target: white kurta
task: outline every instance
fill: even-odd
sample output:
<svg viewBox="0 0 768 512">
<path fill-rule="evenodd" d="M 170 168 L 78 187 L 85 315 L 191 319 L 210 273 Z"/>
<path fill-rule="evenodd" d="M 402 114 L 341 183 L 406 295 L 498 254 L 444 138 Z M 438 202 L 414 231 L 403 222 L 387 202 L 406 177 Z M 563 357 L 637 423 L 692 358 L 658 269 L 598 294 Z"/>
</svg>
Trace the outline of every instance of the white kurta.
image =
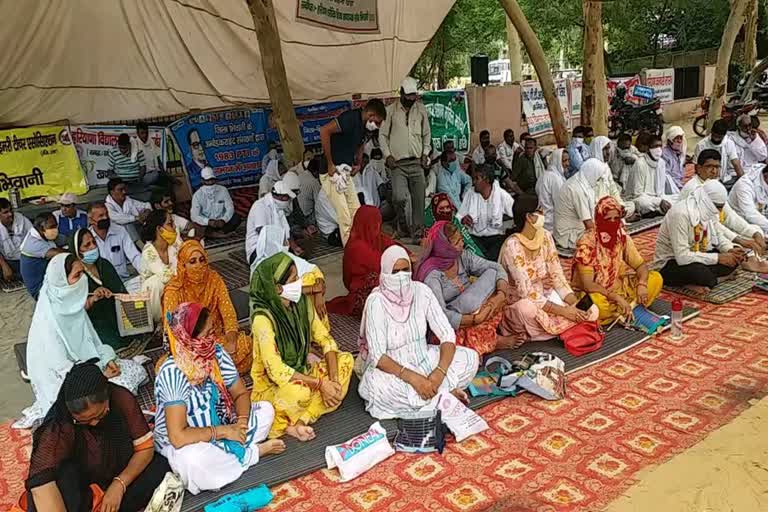
<svg viewBox="0 0 768 512">
<path fill-rule="evenodd" d="M 756 176 L 744 176 L 736 182 L 729 194 L 728 203 L 739 216 L 743 217 L 745 221 L 761 228 L 764 233 L 768 233 L 768 217 L 767 219 L 764 212 L 768 199 L 768 184 L 765 183 L 762 173 L 758 172 Z"/>
<path fill-rule="evenodd" d="M 768 148 L 762 138 L 757 134 L 753 140 L 744 139 L 738 132 L 729 132 L 728 134 L 737 150 L 740 162 L 744 171 L 756 164 L 764 163 L 768 157 Z"/>
<path fill-rule="evenodd" d="M 757 233 L 761 231 L 761 227 L 749 223 L 736 212 L 729 202 L 726 202 L 723 209 L 724 218 L 722 222 L 717 224 L 718 232 L 731 242 L 738 236 L 746 238 L 751 238 Z M 679 201 L 683 201 L 698 187 L 705 183 L 695 174 L 686 184 L 681 191 L 679 195 Z"/>
<path fill-rule="evenodd" d="M 711 221 L 707 223 L 708 237 L 708 246 L 698 253 L 690 248 L 695 244 L 694 231 L 686 203 L 680 202 L 672 207 L 664 218 L 658 233 L 655 252 L 655 260 L 657 264 L 664 264 L 670 260 L 675 259 L 677 264 L 681 266 L 696 263 L 701 263 L 707 265 L 714 265 L 718 263 L 718 254 L 707 252 L 714 249 L 721 253 L 730 251 L 734 246 L 729 241 L 721 236 L 717 226 L 717 221 Z"/>
<path fill-rule="evenodd" d="M 544 172 L 540 179 L 537 180 L 536 190 L 539 200 L 539 204 L 545 216 L 545 229 L 552 232 L 554 228 L 555 208 L 555 199 L 565 183 L 565 178 L 554 169 L 551 168 Z"/>
<path fill-rule="evenodd" d="M 585 230 L 584 222 L 593 219 L 595 204 L 594 196 L 587 195 L 576 176 L 566 181 L 555 198 L 554 217 L 554 231 L 553 235 L 558 246 L 565 248 L 575 248 L 576 243 Z"/>
<path fill-rule="evenodd" d="M 408 319 L 402 323 L 396 322 L 385 310 L 381 293 L 377 291 L 372 292 L 367 301 L 364 314 L 365 324 L 364 330 L 368 346 L 368 355 L 359 388 L 360 395 L 366 402 L 366 410 L 376 419 L 389 419 L 424 410 L 435 410 L 437 403 L 437 396 L 430 400 L 423 400 L 414 388 L 396 376 L 382 371 L 376 367 L 381 357 L 386 355 L 399 364 L 426 377 L 436 368 L 439 362 L 440 347 L 427 344 L 427 326 L 444 343 L 455 343 L 455 333 L 432 291 L 423 283 L 413 282 L 413 301 Z M 447 392 L 467 387 L 477 372 L 480 357 L 475 351 L 464 347 L 456 347 L 456 351 L 439 391 Z"/>
</svg>

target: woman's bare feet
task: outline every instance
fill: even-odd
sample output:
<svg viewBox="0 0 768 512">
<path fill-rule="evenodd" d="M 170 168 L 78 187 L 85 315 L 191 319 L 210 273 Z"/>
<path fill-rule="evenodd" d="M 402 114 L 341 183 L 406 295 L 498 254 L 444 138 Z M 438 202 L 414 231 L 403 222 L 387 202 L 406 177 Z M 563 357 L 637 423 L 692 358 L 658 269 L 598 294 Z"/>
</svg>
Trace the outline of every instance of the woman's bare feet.
<svg viewBox="0 0 768 512">
<path fill-rule="evenodd" d="M 269 440 L 262 443 L 258 444 L 259 456 L 262 457 L 269 455 L 282 453 L 286 449 L 285 444 L 282 440 L 276 439 L 272 439 L 274 440 Z"/>
<path fill-rule="evenodd" d="M 314 439 L 316 435 L 312 427 L 301 424 L 290 426 L 286 429 L 286 434 L 299 440 L 300 441 L 305 442 Z"/>
<path fill-rule="evenodd" d="M 497 340 L 496 349 L 514 349 L 518 348 L 524 344 L 526 340 L 518 336 L 505 336 L 497 335 Z"/>
<path fill-rule="evenodd" d="M 694 285 L 687 285 L 682 288 L 689 290 L 693 292 L 701 295 L 705 295 L 709 293 L 711 291 L 709 287 L 704 286 Z"/>
<path fill-rule="evenodd" d="M 460 389 L 454 389 L 451 393 L 452 395 L 464 404 L 467 405 L 469 404 L 469 397 L 465 391 Z"/>
</svg>

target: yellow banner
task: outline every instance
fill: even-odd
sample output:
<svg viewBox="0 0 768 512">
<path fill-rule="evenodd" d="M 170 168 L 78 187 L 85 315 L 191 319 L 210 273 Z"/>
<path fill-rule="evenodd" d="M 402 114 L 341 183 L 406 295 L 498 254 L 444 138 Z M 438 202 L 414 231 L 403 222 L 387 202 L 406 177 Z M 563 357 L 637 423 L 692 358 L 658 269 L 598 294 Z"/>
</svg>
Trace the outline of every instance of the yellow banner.
<svg viewBox="0 0 768 512">
<path fill-rule="evenodd" d="M 14 188 L 18 189 L 22 198 L 57 195 L 67 192 L 83 195 L 87 190 L 85 178 L 67 126 L 37 126 L 28 128 L 17 128 L 0 131 L 0 196 L 7 197 L 10 190 Z"/>
</svg>

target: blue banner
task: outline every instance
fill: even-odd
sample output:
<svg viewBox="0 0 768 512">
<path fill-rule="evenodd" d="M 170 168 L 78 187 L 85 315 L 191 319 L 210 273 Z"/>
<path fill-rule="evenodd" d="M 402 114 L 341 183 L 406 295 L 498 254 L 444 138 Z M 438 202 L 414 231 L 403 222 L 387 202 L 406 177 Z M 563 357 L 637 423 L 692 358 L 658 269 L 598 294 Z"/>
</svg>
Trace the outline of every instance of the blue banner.
<svg viewBox="0 0 768 512">
<path fill-rule="evenodd" d="M 263 109 L 253 109 L 248 108 L 193 114 L 185 117 L 169 126 L 181 154 L 193 191 L 201 185 L 200 173 L 202 168 L 207 165 L 213 169 L 220 184 L 229 187 L 256 185 L 262 173 L 262 159 L 268 150 L 267 135 L 268 129 L 267 112 Z"/>
<path fill-rule="evenodd" d="M 299 123 L 303 141 L 306 146 L 312 146 L 320 143 L 319 128 L 346 111 L 350 109 L 352 105 L 350 101 L 335 101 L 329 102 L 297 107 L 294 109 Z M 272 141 L 279 142 L 279 135 L 273 121 L 273 114 L 271 109 L 267 109 L 269 129 L 267 135 L 267 140 Z"/>
</svg>

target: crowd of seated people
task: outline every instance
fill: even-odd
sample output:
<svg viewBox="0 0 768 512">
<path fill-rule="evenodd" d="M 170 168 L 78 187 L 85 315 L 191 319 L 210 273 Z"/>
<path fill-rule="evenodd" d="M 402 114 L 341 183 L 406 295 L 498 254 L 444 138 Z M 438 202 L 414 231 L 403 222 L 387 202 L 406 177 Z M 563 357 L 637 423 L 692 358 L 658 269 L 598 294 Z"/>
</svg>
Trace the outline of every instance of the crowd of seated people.
<svg viewBox="0 0 768 512">
<path fill-rule="evenodd" d="M 694 176 L 686 180 L 686 134 L 675 126 L 663 136 L 619 137 L 617 143 L 577 126 L 569 148 L 541 152 L 534 138 L 507 130 L 498 148 L 484 130 L 478 147 L 464 157 L 447 141 L 441 153 L 408 150 L 400 139 L 400 118 L 413 111 L 411 83 L 403 81 L 399 106 L 384 110 L 376 100 L 323 128 L 328 155 L 309 152 L 290 169 L 277 152 L 266 155 L 263 187 L 248 216 L 244 251 L 250 267 L 250 335 L 241 329 L 226 283 L 211 265 L 203 240 L 228 236 L 240 223 L 227 188 L 217 184 L 212 169 L 202 169 L 203 184 L 192 198 L 191 220 L 177 215 L 169 192 L 155 192 L 149 204 L 132 199 L 122 179 L 112 178 L 106 200 L 79 211 L 71 194 L 62 196 L 59 213 L 38 215 L 32 223 L 0 198 L 0 269 L 6 282 L 19 275 L 37 302 L 28 341 L 28 374 L 36 399 L 17 425 L 36 426 L 27 488 L 30 510 L 55 510 L 100 501 L 118 510 L 140 510 L 168 471 L 174 472 L 190 493 L 222 489 L 265 457 L 285 451 L 284 436 L 313 443 L 317 419 L 340 409 L 356 371 L 366 410 L 377 419 L 399 418 L 435 408 L 441 392 L 462 400 L 486 353 L 552 339 L 583 322 L 611 323 L 630 318 L 635 305 L 651 306 L 665 283 L 705 292 L 733 275 L 737 268 L 763 272 L 768 195 L 768 170 L 756 128 L 739 119 L 739 133 L 723 133 L 721 124 L 696 148 Z M 113 295 L 127 293 L 127 281 L 135 274 L 162 335 L 164 355 L 156 366 L 154 431 L 149 428 L 134 395 L 149 378 L 144 367 L 126 357 L 137 340 L 119 335 Z M 316 236 L 309 227 L 345 246 L 341 264 L 346 295 L 326 298 L 326 277 L 318 266 L 301 257 L 299 238 Z M 642 258 L 626 228 L 639 215 L 661 217 L 655 256 L 656 271 Z M 333 313 L 361 319 L 358 359 L 337 344 L 330 321 Z M 389 233 L 384 224 L 385 205 L 397 203 L 396 225 L 406 218 L 409 233 L 419 235 L 417 247 Z M 575 252 L 570 276 L 566 275 L 557 252 L 566 248 Z M 434 165 L 435 191 L 428 198 L 421 185 Z M 380 149 L 375 133 L 387 118 L 388 146 Z M 427 200 L 402 200 L 406 190 Z M 386 191 L 395 175 L 397 199 Z M 141 252 L 128 230 L 141 234 Z M 243 377 L 249 375 L 254 385 L 247 389 Z M 353 169 L 347 179 L 341 163 Z"/>
</svg>

